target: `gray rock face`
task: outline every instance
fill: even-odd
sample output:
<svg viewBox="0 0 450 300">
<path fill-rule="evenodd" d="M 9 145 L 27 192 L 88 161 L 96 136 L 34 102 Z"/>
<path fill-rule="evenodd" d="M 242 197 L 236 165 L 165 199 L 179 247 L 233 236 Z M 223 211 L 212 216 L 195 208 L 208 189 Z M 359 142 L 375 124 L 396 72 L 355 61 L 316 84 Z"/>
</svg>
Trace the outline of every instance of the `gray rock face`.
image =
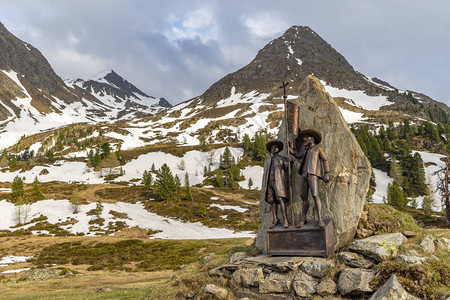
<svg viewBox="0 0 450 300">
<path fill-rule="evenodd" d="M 309 297 L 313 294 L 317 292 L 317 287 L 319 283 L 319 281 L 311 276 L 301 271 L 298 271 L 293 280 L 294 280 L 292 285 L 295 292 L 297 296 L 302 297 Z"/>
<path fill-rule="evenodd" d="M 348 268 L 341 271 L 338 282 L 338 289 L 341 295 L 345 296 L 350 295 L 359 295 L 372 292 L 372 290 L 369 285 L 370 281 L 374 278 L 375 272 L 369 270 L 357 268 Z"/>
<path fill-rule="evenodd" d="M 213 295 L 219 299 L 226 299 L 228 296 L 228 291 L 225 289 L 217 286 L 213 284 L 209 284 L 204 287 L 203 292 Z"/>
<path fill-rule="evenodd" d="M 423 257 L 408 255 L 399 255 L 396 260 L 402 262 L 408 266 L 420 265 L 424 261 L 428 258 Z"/>
<path fill-rule="evenodd" d="M 397 257 L 399 246 L 406 242 L 407 238 L 400 233 L 394 233 L 390 234 L 386 234 L 373 236 L 362 240 L 357 240 L 353 242 L 350 246 L 350 250 L 362 254 L 379 262 L 393 258 Z"/>
<path fill-rule="evenodd" d="M 247 256 L 248 255 L 244 252 L 237 252 L 233 254 L 232 255 L 227 263 L 232 264 L 238 264 L 242 263 Z"/>
<path fill-rule="evenodd" d="M 446 238 L 439 238 L 435 240 L 435 245 L 438 251 L 439 250 L 444 250 L 450 252 L 450 240 Z"/>
<path fill-rule="evenodd" d="M 331 295 L 335 294 L 337 291 L 337 286 L 335 282 L 329 278 L 325 278 L 327 279 L 322 280 L 317 287 L 317 293 L 322 296 Z"/>
<path fill-rule="evenodd" d="M 264 279 L 264 275 L 262 269 L 263 268 L 244 268 L 238 270 L 234 272 L 232 276 L 236 283 L 244 287 L 255 287 L 259 286 L 259 282 L 263 279 Z"/>
<path fill-rule="evenodd" d="M 289 293 L 290 291 L 292 282 L 288 277 L 284 276 L 280 276 L 276 273 L 271 273 L 266 279 L 262 279 L 260 282 L 259 287 L 259 293 L 263 294 L 272 293 Z"/>
<path fill-rule="evenodd" d="M 331 268 L 333 268 L 335 265 L 334 261 L 329 259 L 317 258 L 310 258 L 305 260 L 303 264 L 301 265 L 301 269 L 307 274 L 312 276 L 321 278 L 327 274 Z"/>
<path fill-rule="evenodd" d="M 396 275 L 392 275 L 383 286 L 370 297 L 369 300 L 387 300 L 391 299 L 408 300 L 416 300 L 420 299 L 408 293 L 404 289 L 398 281 Z"/>
<path fill-rule="evenodd" d="M 374 263 L 370 260 L 367 259 L 356 253 L 350 252 L 342 252 L 338 254 L 338 258 L 346 265 L 350 267 L 359 268 L 363 268 L 368 269 L 373 267 Z"/>
<path fill-rule="evenodd" d="M 259 255 L 259 256 L 247 258 L 244 262 L 251 264 L 256 264 L 263 267 L 273 270 L 281 272 L 287 272 L 293 270 L 293 271 L 297 270 L 300 265 L 304 262 L 305 258 L 295 257 L 272 257 L 265 255 Z"/>
<path fill-rule="evenodd" d="M 63 270 L 57 269 L 48 270 L 42 269 L 36 269 L 29 274 L 22 277 L 23 279 L 31 281 L 43 280 L 47 280 L 51 278 L 66 277 L 64 276 L 72 275 L 72 273 L 70 272 L 64 272 Z"/>
<path fill-rule="evenodd" d="M 371 171 L 369 162 L 360 147 L 343 118 L 338 107 L 332 97 L 327 93 L 319 80 L 313 76 L 308 76 L 300 86 L 300 96 L 293 102 L 299 105 L 299 129 L 305 129 L 312 128 L 322 133 L 322 141 L 320 145 L 329 159 L 330 169 L 330 180 L 329 184 L 319 183 L 319 195 L 323 203 L 323 217 L 333 219 L 335 229 L 334 234 L 335 246 L 339 248 L 347 244 L 353 239 L 362 210 L 368 188 Z M 272 221 L 272 216 L 270 212 L 270 206 L 263 200 L 265 195 L 261 194 L 260 213 L 261 221 L 256 242 L 256 247 L 267 254 L 267 231 Z M 296 222 L 298 222 L 301 211 L 302 203 L 299 191 L 300 176 L 298 172 L 300 165 L 297 161 L 292 168 L 293 208 Z M 315 214 L 315 206 L 310 196 L 311 203 L 307 218 L 312 219 Z M 278 136 L 284 140 L 285 131 L 283 123 Z M 281 155 L 286 156 L 286 146 Z M 288 215 L 290 216 L 290 205 L 288 205 Z M 265 182 L 261 189 L 265 190 Z"/>
<path fill-rule="evenodd" d="M 434 253 L 435 251 L 435 247 L 434 243 L 435 239 L 430 235 L 426 235 L 420 244 L 420 245 L 426 253 Z"/>
</svg>

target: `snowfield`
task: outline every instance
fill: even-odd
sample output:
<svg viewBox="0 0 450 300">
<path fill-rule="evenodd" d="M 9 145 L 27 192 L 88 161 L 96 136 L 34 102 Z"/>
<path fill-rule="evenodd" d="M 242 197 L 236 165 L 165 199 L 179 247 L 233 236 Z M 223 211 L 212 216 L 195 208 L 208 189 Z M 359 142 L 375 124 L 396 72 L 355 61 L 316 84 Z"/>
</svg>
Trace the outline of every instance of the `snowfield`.
<svg viewBox="0 0 450 300">
<path fill-rule="evenodd" d="M 429 163 L 434 163 L 425 168 L 426 183 L 431 187 L 431 196 L 433 200 L 433 207 L 432 207 L 434 211 L 441 211 L 440 197 L 438 193 L 436 192 L 437 188 L 438 175 L 434 173 L 444 167 L 445 167 L 445 163 L 441 159 L 446 157 L 440 154 L 412 150 L 413 154 L 417 152 L 421 155 L 424 164 Z M 376 189 L 373 195 L 373 199 L 374 203 L 383 203 L 383 197 L 387 202 L 387 197 L 388 185 L 393 183 L 393 179 L 389 177 L 387 173 L 377 169 L 373 168 L 376 180 Z M 418 208 L 422 208 L 422 203 L 424 196 L 422 196 L 415 198 L 418 204 Z"/>
<path fill-rule="evenodd" d="M 373 195 L 373 202 L 383 204 L 383 198 L 387 200 L 388 185 L 393 183 L 393 178 L 389 177 L 387 173 L 377 169 L 374 168 L 372 169 L 375 175 L 376 183 L 376 189 Z"/>
<path fill-rule="evenodd" d="M 85 205 L 80 205 L 78 214 L 73 214 L 73 210 L 72 206 L 68 200 L 44 200 L 28 205 L 28 221 L 42 215 L 48 217 L 47 222 L 54 224 L 72 220 L 71 224 L 58 226 L 74 234 L 83 233 L 88 236 L 93 236 L 97 233 L 91 230 L 90 226 L 95 226 L 100 230 L 106 230 L 110 222 L 113 223 L 119 221 L 126 223 L 130 227 L 136 227 L 158 231 L 152 238 L 167 239 L 213 239 L 222 238 L 255 237 L 254 233 L 249 231 L 237 232 L 221 228 L 209 228 L 198 222 L 194 223 L 180 221 L 175 219 L 162 217 L 156 214 L 147 211 L 142 203 L 131 204 L 122 202 L 113 203 L 103 203 L 103 210 L 100 216 L 105 220 L 103 226 L 89 224 L 89 221 L 94 220 L 97 216 L 88 216 L 86 213 L 96 207 L 96 203 L 92 203 Z M 13 231 L 30 227 L 34 224 L 29 224 L 12 228 L 18 223 L 15 219 L 15 210 L 17 209 L 15 205 L 4 200 L 0 200 L 0 229 Z M 127 218 L 116 218 L 109 212 L 113 211 L 127 214 Z"/>
<path fill-rule="evenodd" d="M 367 95 L 364 91 L 352 91 L 343 89 L 339 89 L 326 84 L 327 82 L 321 81 L 325 88 L 328 93 L 333 97 L 341 97 L 353 100 L 356 106 L 368 110 L 379 110 L 383 106 L 392 104 L 392 102 L 388 101 L 386 96 L 371 96 Z"/>
<path fill-rule="evenodd" d="M 221 156 L 226 148 L 220 148 L 207 152 L 203 152 L 195 150 L 187 152 L 182 158 L 161 152 L 153 152 L 142 155 L 121 167 L 125 175 L 117 177 L 114 182 L 129 181 L 133 179 L 141 179 L 145 170 L 149 171 L 154 163 L 156 169 L 158 169 L 165 163 L 169 166 L 174 176 L 177 175 L 183 184 L 184 182 L 185 174 L 188 173 L 190 184 L 195 185 L 201 183 L 204 179 L 204 167 L 209 165 L 209 160 L 212 154 L 213 163 L 210 170 L 216 170 L 219 166 L 220 154 Z M 95 171 L 87 166 L 85 162 L 77 162 L 57 161 L 53 165 L 45 166 L 37 166 L 28 171 L 22 172 L 19 170 L 12 172 L 0 172 L 0 182 L 12 182 L 15 177 L 18 176 L 25 178 L 24 182 L 31 184 L 36 176 L 42 182 L 58 181 L 72 183 L 77 182 L 89 184 L 98 184 L 105 183 L 104 176 L 109 174 L 109 169 L 107 168 L 102 171 Z M 232 155 L 236 161 L 242 156 L 244 152 L 242 148 L 229 148 Z M 38 175 L 45 169 L 50 172 L 46 175 Z"/>
<path fill-rule="evenodd" d="M 248 189 L 248 182 L 251 177 L 253 184 L 252 189 L 256 189 L 260 190 L 261 189 L 263 173 L 264 172 L 264 168 L 260 166 L 249 166 L 247 167 L 241 171 L 242 175 L 246 178 L 244 180 L 239 182 L 239 186 L 242 188 Z"/>
</svg>

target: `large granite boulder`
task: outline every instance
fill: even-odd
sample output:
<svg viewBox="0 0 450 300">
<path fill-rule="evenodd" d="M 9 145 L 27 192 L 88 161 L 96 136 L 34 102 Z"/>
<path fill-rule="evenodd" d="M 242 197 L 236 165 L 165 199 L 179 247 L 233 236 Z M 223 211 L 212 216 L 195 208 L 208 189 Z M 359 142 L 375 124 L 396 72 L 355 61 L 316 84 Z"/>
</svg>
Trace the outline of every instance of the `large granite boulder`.
<svg viewBox="0 0 450 300">
<path fill-rule="evenodd" d="M 228 299 L 228 292 L 225 288 L 219 287 L 213 284 L 208 284 L 203 288 L 203 292 L 214 296 L 218 299 Z"/>
<path fill-rule="evenodd" d="M 403 243 L 407 241 L 407 238 L 400 233 L 393 233 L 389 234 L 385 234 L 373 236 L 365 239 L 359 240 L 355 240 L 350 246 L 350 250 L 359 253 L 368 257 L 378 262 L 391 259 L 397 257 L 399 248 Z"/>
<path fill-rule="evenodd" d="M 328 157 L 330 166 L 330 181 L 327 185 L 320 181 L 319 195 L 323 203 L 323 217 L 333 219 L 335 247 L 339 248 L 351 242 L 355 234 L 358 222 L 362 212 L 366 194 L 368 189 L 371 172 L 370 164 L 348 126 L 343 118 L 337 105 L 331 96 L 326 92 L 324 87 L 318 79 L 311 75 L 306 78 L 301 84 L 299 97 L 293 101 L 299 106 L 299 114 L 298 123 L 299 129 L 314 129 L 320 132 L 322 136 L 322 141 L 320 145 Z M 270 212 L 270 207 L 264 200 L 264 192 L 261 192 L 260 213 L 261 221 L 256 242 L 256 247 L 267 254 L 267 231 L 272 221 L 272 216 Z M 299 190 L 300 175 L 297 173 L 301 163 L 297 162 L 293 165 L 291 178 L 293 194 L 293 207 L 295 219 L 295 223 L 298 222 L 302 206 Z M 310 195 L 311 206 L 308 215 L 309 219 L 316 218 L 315 206 Z M 279 139 L 285 142 L 285 127 L 283 122 L 279 132 Z M 287 156 L 286 146 L 280 155 Z M 289 221 L 291 216 L 290 205 L 288 206 Z M 263 182 L 262 191 L 265 191 L 266 182 Z M 269 170 L 264 170 L 265 174 Z"/>
<path fill-rule="evenodd" d="M 357 268 L 348 268 L 341 271 L 338 281 L 338 288 L 341 295 L 346 296 L 348 295 L 357 296 L 372 292 L 372 288 L 370 287 L 370 283 L 375 276 L 375 272 L 370 270 Z"/>
<path fill-rule="evenodd" d="M 396 275 L 392 275 L 383 286 L 370 297 L 369 300 L 387 300 L 391 299 L 412 300 L 417 300 L 420 299 L 408 293 L 401 285 L 398 281 Z"/>
<path fill-rule="evenodd" d="M 259 282 L 263 279 L 264 279 L 264 276 L 262 268 L 243 268 L 238 270 L 233 273 L 232 277 L 237 284 L 242 286 L 245 287 L 255 287 L 259 286 Z"/>
</svg>

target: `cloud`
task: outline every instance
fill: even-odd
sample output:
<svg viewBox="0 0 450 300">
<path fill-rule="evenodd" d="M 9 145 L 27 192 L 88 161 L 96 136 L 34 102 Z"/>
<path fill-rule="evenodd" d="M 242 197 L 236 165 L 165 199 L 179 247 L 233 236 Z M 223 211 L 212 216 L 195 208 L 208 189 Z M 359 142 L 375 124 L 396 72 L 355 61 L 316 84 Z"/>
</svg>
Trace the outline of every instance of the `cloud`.
<svg viewBox="0 0 450 300">
<path fill-rule="evenodd" d="M 259 38 L 272 38 L 278 35 L 284 31 L 289 27 L 285 22 L 278 19 L 269 13 L 264 13 L 256 16 L 248 15 L 243 15 L 241 18 L 248 29 L 253 35 Z"/>
<path fill-rule="evenodd" d="M 337 1 L 333 0 L 313 1 L 286 0 L 275 2 L 271 0 L 192 0 L 188 1 L 174 0 L 157 1 L 153 0 L 88 0 L 66 1 L 42 0 L 3 0 L 0 19 L 11 32 L 40 50 L 55 69 L 56 73 L 65 78 L 74 78 L 88 76 L 106 68 L 112 68 L 148 94 L 164 97 L 173 104 L 201 94 L 212 84 L 227 74 L 235 71 L 251 61 L 260 49 L 293 25 L 305 25 L 310 27 L 337 50 L 360 72 L 386 80 L 401 89 L 409 89 L 427 93 L 437 100 L 450 102 L 447 91 L 450 74 L 450 36 L 447 31 L 450 26 L 450 2 L 445 0 L 428 1 L 412 0 L 384 0 L 363 2 L 359 0 Z"/>
<path fill-rule="evenodd" d="M 211 8 L 200 8 L 186 13 L 180 16 L 176 15 L 171 15 L 167 18 L 171 28 L 165 33 L 169 40 L 176 41 L 174 40 L 191 39 L 200 38 L 203 43 L 207 43 L 211 40 L 217 40 L 217 24 L 215 20 L 215 14 Z"/>
</svg>

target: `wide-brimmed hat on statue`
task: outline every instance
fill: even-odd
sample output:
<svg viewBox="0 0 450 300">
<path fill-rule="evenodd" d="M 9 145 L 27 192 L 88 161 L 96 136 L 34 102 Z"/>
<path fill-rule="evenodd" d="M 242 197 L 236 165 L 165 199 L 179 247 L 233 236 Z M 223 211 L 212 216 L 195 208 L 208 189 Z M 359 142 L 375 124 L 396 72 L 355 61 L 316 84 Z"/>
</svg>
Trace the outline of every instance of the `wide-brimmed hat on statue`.
<svg viewBox="0 0 450 300">
<path fill-rule="evenodd" d="M 321 135 L 318 131 L 311 129 L 301 130 L 296 140 L 296 142 L 299 146 L 302 142 L 303 144 L 303 138 L 306 136 L 311 136 L 314 138 L 315 144 L 319 144 L 320 143 L 322 139 Z"/>
<path fill-rule="evenodd" d="M 271 149 L 273 145 L 277 145 L 279 151 L 276 153 L 280 153 L 278 152 L 282 151 L 283 147 L 283 143 L 279 140 L 273 140 L 266 143 L 266 148 L 270 153 L 271 151 Z"/>
</svg>

